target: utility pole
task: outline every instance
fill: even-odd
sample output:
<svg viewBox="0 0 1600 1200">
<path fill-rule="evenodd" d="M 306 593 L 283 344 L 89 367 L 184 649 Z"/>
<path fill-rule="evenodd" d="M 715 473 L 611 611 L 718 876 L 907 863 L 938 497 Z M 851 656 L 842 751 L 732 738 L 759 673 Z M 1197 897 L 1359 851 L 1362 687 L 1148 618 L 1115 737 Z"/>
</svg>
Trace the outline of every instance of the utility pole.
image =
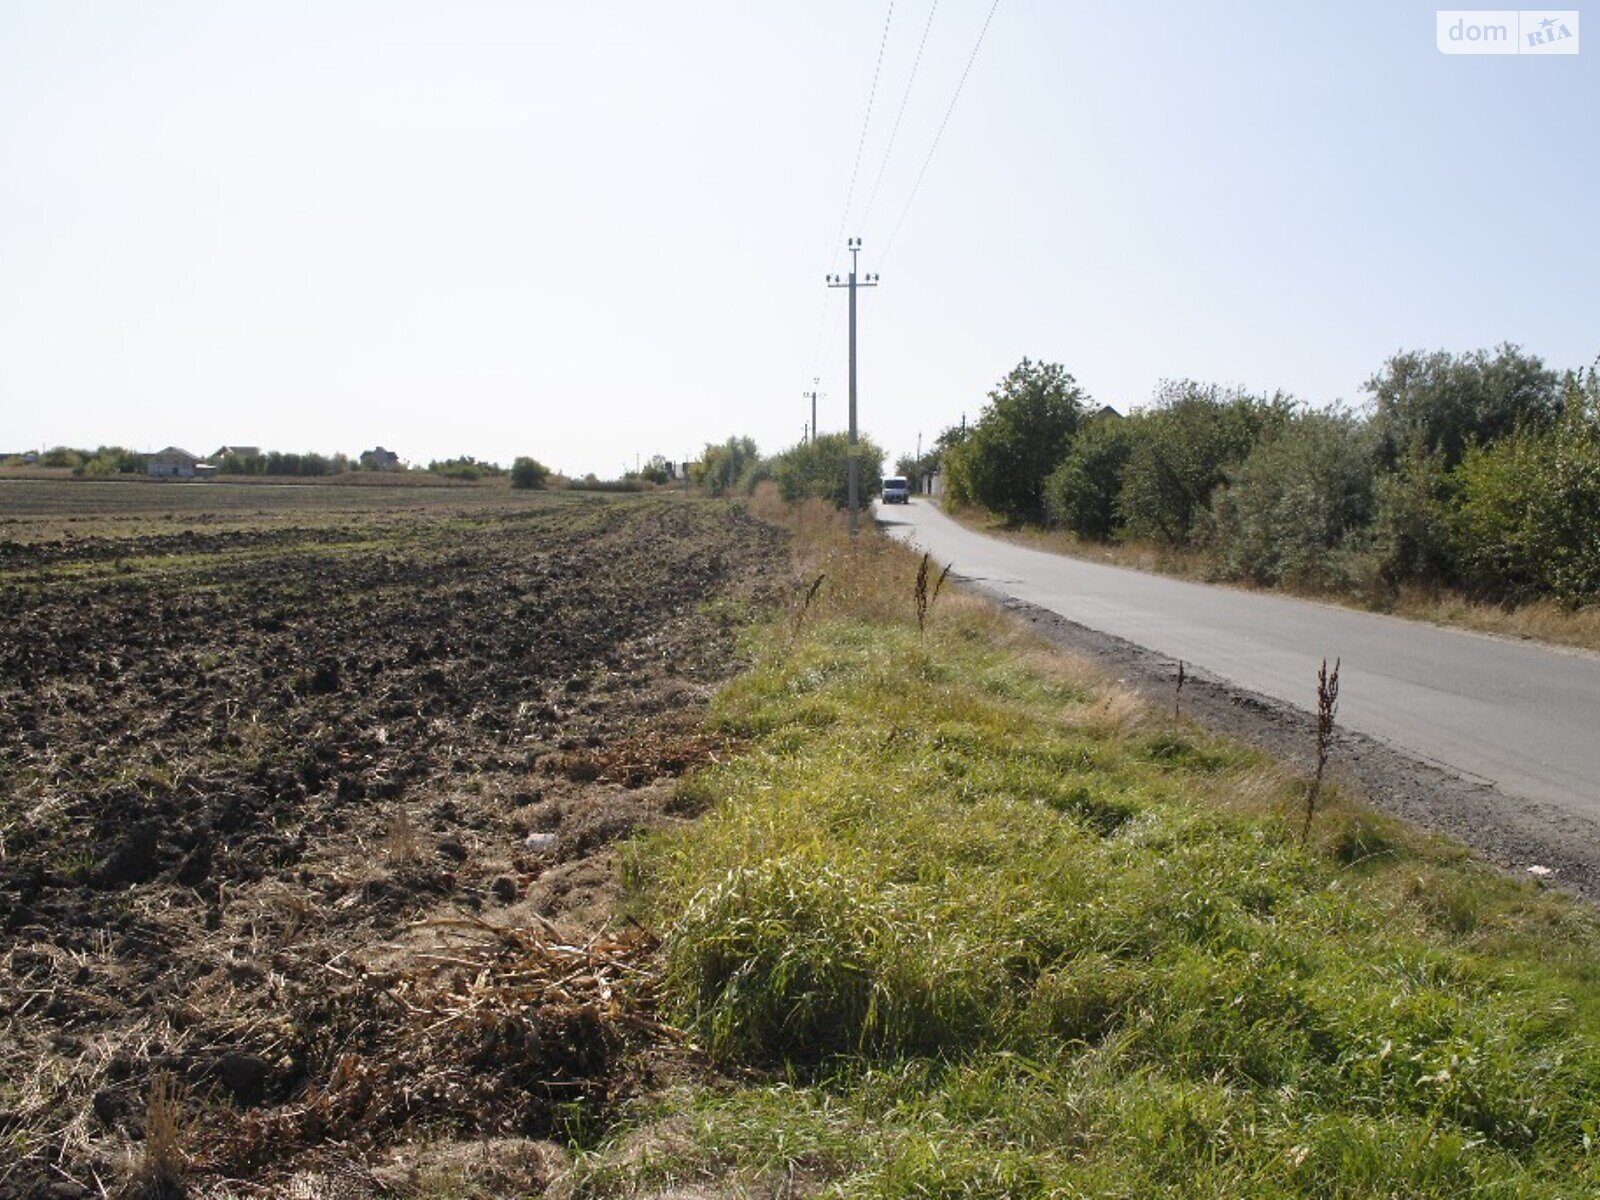
<svg viewBox="0 0 1600 1200">
<path fill-rule="evenodd" d="M 802 397 L 811 400 L 811 418 L 807 440 L 815 442 L 817 434 L 817 403 L 818 395 L 817 386 L 820 382 L 820 377 L 814 377 L 813 390 L 809 392 L 803 392 Z"/>
<path fill-rule="evenodd" d="M 862 245 L 860 237 L 848 239 L 847 245 L 853 259 L 847 281 L 832 275 L 827 277 L 828 287 L 847 287 L 849 291 L 849 417 L 848 440 L 848 483 L 849 527 L 852 538 L 858 534 L 859 492 L 859 471 L 857 425 L 857 316 L 856 293 L 858 287 L 872 287 L 878 285 L 878 275 L 868 274 L 858 281 L 857 258 Z"/>
</svg>

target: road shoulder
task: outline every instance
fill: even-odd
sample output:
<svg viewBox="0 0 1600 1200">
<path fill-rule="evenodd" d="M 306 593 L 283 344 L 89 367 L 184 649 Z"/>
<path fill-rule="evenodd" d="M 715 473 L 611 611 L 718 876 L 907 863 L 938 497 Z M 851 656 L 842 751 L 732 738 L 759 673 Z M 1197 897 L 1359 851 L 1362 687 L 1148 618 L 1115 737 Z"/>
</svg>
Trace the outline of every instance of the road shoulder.
<svg viewBox="0 0 1600 1200">
<path fill-rule="evenodd" d="M 1546 804 L 1511 798 L 1489 784 L 1468 780 L 1364 734 L 1339 728 L 1329 771 L 1350 793 L 1376 809 L 1428 831 L 1457 839 L 1506 872 L 1525 876 L 1531 866 L 1547 869 L 1546 882 L 1593 902 L 1600 902 L 1600 825 Z M 1183 715 L 1211 729 L 1239 738 L 1308 773 L 1314 768 L 1315 716 L 1186 664 L 1182 701 Z M 1090 657 L 1120 681 L 1154 704 L 1170 706 L 1173 700 L 1177 661 L 977 584 L 964 584 L 1022 620 L 1052 644 Z"/>
</svg>

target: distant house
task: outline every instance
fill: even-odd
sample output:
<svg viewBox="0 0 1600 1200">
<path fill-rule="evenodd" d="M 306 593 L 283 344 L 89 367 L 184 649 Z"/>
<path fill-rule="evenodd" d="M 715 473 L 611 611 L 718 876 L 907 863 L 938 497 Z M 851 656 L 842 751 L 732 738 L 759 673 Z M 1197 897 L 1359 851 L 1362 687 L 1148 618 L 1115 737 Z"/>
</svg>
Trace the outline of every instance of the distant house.
<svg viewBox="0 0 1600 1200">
<path fill-rule="evenodd" d="M 262 453 L 261 448 L 256 446 L 224 445 L 216 450 L 211 457 L 214 461 L 219 461 L 231 454 L 239 458 L 255 458 L 260 457 Z"/>
<path fill-rule="evenodd" d="M 147 469 L 150 476 L 170 478 L 194 478 L 201 460 L 196 456 L 180 448 L 170 446 L 147 457 Z"/>
<path fill-rule="evenodd" d="M 361 453 L 359 461 L 362 468 L 372 470 L 397 470 L 400 466 L 399 455 L 395 452 L 385 449 L 380 445 L 372 449 Z"/>
<path fill-rule="evenodd" d="M 1104 405 L 1093 415 L 1096 417 L 1106 417 L 1118 419 L 1122 419 L 1122 414 L 1110 405 Z"/>
</svg>

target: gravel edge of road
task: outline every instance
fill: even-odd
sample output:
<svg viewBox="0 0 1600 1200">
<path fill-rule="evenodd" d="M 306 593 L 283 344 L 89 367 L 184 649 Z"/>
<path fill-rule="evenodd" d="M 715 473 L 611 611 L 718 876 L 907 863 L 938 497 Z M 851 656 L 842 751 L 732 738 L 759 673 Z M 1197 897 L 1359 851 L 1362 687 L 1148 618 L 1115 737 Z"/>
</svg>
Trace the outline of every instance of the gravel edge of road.
<svg viewBox="0 0 1600 1200">
<path fill-rule="evenodd" d="M 1459 841 L 1508 874 L 1527 879 L 1530 865 L 1550 869 L 1544 883 L 1592 903 L 1600 903 L 1600 825 L 1536 802 L 1513 797 L 1484 782 L 1473 782 L 1367 735 L 1337 727 L 1329 775 L 1373 809 Z M 1182 705 L 1185 716 L 1212 730 L 1239 738 L 1309 775 L 1315 768 L 1315 714 L 1247 689 L 1186 663 Z M 1171 705 L 1178 661 L 953 574 L 962 586 L 1014 615 L 1055 646 L 1087 656 L 1146 700 L 1163 707 Z M 1308 680 L 1308 697 L 1314 695 L 1315 680 Z"/>
</svg>

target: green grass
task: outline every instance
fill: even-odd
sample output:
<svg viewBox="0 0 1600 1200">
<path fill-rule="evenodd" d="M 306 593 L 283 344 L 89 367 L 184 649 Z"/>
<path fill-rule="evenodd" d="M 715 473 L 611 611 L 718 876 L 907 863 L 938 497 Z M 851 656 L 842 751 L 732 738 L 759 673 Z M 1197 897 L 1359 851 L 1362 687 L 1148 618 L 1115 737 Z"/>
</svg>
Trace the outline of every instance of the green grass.
<svg viewBox="0 0 1600 1200">
<path fill-rule="evenodd" d="M 889 600 L 823 605 L 792 646 L 786 622 L 761 649 L 761 664 L 722 693 L 711 720 L 745 741 L 743 752 L 682 785 L 697 824 L 634 846 L 627 867 L 635 914 L 664 933 L 662 968 L 672 1013 L 726 1073 L 725 1081 L 654 1097 L 575 1171 L 577 1195 L 629 1195 L 710 1182 L 853 1196 L 1581 1196 L 1600 1190 L 1600 940 L 1592 914 L 1336 799 L 1302 848 L 1293 813 L 1302 786 L 1248 750 L 1132 708 L 1089 674 L 1056 664 L 969 603 L 947 604 L 919 639 L 906 587 L 904 619 L 884 616 Z M 896 587 L 902 570 L 880 553 L 873 567 Z"/>
</svg>

